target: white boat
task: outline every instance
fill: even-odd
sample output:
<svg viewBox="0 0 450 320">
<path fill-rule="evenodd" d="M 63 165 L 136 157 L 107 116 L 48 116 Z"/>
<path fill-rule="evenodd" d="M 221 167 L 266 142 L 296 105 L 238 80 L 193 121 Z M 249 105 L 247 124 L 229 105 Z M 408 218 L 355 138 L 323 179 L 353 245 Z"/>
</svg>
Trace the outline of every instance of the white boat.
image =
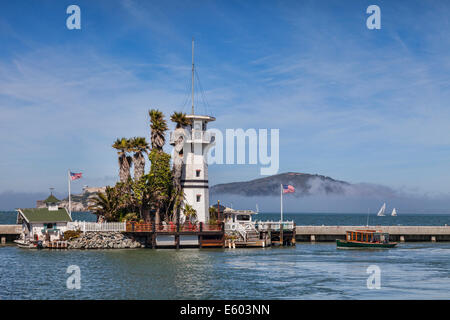
<svg viewBox="0 0 450 320">
<path fill-rule="evenodd" d="M 397 216 L 397 213 L 395 207 L 392 211 L 391 216 Z"/>
<path fill-rule="evenodd" d="M 21 239 L 18 239 L 13 241 L 21 248 L 34 249 L 41 249 L 42 247 L 42 241 L 32 241 Z"/>
<path fill-rule="evenodd" d="M 385 214 L 386 204 L 384 203 L 382 207 L 380 209 L 377 214 L 377 216 L 385 216 Z"/>
</svg>

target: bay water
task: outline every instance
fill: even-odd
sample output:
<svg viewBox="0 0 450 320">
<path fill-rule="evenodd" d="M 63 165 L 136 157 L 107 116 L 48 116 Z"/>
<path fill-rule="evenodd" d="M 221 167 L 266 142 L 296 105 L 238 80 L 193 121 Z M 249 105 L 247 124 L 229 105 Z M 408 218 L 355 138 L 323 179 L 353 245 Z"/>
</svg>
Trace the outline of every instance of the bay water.
<svg viewBox="0 0 450 320">
<path fill-rule="evenodd" d="M 297 243 L 296 247 L 241 249 L 152 249 L 66 250 L 57 251 L 21 249 L 12 244 L 0 247 L 0 299 L 450 299 L 450 242 L 406 242 L 391 250 L 337 250 L 335 243 Z M 297 225 L 366 225 L 367 214 L 286 214 L 285 219 L 294 219 Z M 396 217 L 370 217 L 369 225 L 441 225 L 450 224 L 450 215 L 403 215 Z M 71 274 L 66 271 L 71 264 L 80 268 L 81 289 L 68 289 L 66 283 Z M 380 269 L 380 289 L 373 289 L 368 283 L 370 265 Z M 0 224 L 15 223 L 15 214 L 2 212 L 0 216 Z M 279 220 L 279 214 L 257 214 L 257 220 Z M 74 213 L 74 219 L 91 221 L 96 219 L 88 213 Z"/>
</svg>

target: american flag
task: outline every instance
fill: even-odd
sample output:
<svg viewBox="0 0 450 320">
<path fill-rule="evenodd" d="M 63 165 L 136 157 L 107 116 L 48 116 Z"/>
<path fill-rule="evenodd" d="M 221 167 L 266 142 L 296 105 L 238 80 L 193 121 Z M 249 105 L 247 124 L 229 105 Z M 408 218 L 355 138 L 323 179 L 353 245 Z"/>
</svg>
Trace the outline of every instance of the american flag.
<svg viewBox="0 0 450 320">
<path fill-rule="evenodd" d="M 76 180 L 82 178 L 82 173 L 76 173 L 70 172 L 70 176 L 71 180 Z"/>
<path fill-rule="evenodd" d="M 293 193 L 295 192 L 295 188 L 291 185 L 282 185 L 283 189 L 283 193 Z"/>
</svg>

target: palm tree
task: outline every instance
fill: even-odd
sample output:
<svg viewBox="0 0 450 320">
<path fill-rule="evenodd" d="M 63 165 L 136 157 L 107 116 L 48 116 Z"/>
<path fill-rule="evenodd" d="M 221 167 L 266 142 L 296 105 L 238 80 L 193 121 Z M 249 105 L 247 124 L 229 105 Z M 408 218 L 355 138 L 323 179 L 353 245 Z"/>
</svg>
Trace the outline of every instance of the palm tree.
<svg viewBox="0 0 450 320">
<path fill-rule="evenodd" d="M 130 144 L 128 139 L 124 138 L 120 138 L 122 139 L 117 139 L 112 146 L 112 147 L 116 149 L 118 154 L 119 172 L 119 178 L 120 182 L 126 182 L 131 177 L 130 175 L 131 157 L 127 156 L 127 152 L 129 152 L 130 148 Z"/>
<path fill-rule="evenodd" d="M 168 129 L 166 121 L 162 112 L 156 109 L 149 110 L 151 134 L 151 147 L 158 150 L 162 151 L 163 147 L 165 143 L 165 133 Z"/>
<path fill-rule="evenodd" d="M 180 112 L 174 112 L 171 116 L 171 121 L 176 123 L 176 128 L 173 134 L 174 140 L 171 144 L 174 145 L 173 174 L 174 198 L 173 215 L 179 224 L 179 213 L 182 202 L 184 199 L 184 193 L 181 187 L 181 180 L 184 161 L 183 156 L 183 148 L 186 135 L 185 132 L 185 127 L 191 124 L 190 118 L 189 120 L 184 113 Z"/>
<path fill-rule="evenodd" d="M 183 128 L 191 124 L 191 123 L 190 119 L 187 118 L 185 113 L 179 112 L 174 112 L 171 116 L 171 121 L 177 123 L 176 128 Z"/>
<path fill-rule="evenodd" d="M 165 133 L 168 129 L 167 123 L 162 112 L 156 109 L 150 109 L 149 112 L 150 119 L 151 139 L 151 145 L 153 153 L 152 159 L 151 175 L 162 168 L 157 168 L 158 166 L 157 162 L 163 159 L 164 157 L 163 147 L 165 143 Z M 155 198 L 155 223 L 158 224 L 160 223 L 160 213 L 163 208 L 167 196 L 161 186 L 157 183 L 158 187 L 154 188 L 153 200 Z"/>
<path fill-rule="evenodd" d="M 187 220 L 188 219 L 190 221 L 194 220 L 197 216 L 197 212 L 196 211 L 191 205 L 187 204 L 186 204 L 184 208 L 184 214 Z"/>
<path fill-rule="evenodd" d="M 132 160 L 133 160 L 134 172 L 134 178 L 136 182 L 144 175 L 145 171 L 145 158 L 142 153 L 148 153 L 149 147 L 145 137 L 135 137 L 130 140 L 130 150 L 134 152 Z"/>
<path fill-rule="evenodd" d="M 186 116 L 186 114 L 179 112 L 174 112 L 171 117 L 171 120 L 177 124 L 175 130 L 173 134 L 174 139 L 171 144 L 174 145 L 175 156 L 173 160 L 173 166 L 174 184 L 177 189 L 181 188 L 180 183 L 181 185 L 181 178 L 183 165 L 184 161 L 183 156 L 183 150 L 184 142 L 186 137 L 185 128 L 186 126 L 191 124 L 191 122 Z"/>
<path fill-rule="evenodd" d="M 94 212 L 93 213 L 97 215 L 97 222 L 110 221 L 115 221 L 117 217 L 117 214 L 120 208 L 120 201 L 117 193 L 115 188 L 110 188 L 112 187 L 107 186 L 104 192 L 98 192 L 96 196 L 91 200 L 91 204 L 88 209 Z"/>
</svg>

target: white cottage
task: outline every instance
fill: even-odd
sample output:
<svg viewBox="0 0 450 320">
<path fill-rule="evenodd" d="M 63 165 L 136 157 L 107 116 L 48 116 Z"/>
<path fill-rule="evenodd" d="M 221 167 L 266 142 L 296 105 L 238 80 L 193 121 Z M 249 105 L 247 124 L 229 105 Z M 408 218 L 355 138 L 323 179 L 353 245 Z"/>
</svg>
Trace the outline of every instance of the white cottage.
<svg viewBox="0 0 450 320">
<path fill-rule="evenodd" d="M 37 208 L 17 209 L 18 214 L 17 219 L 17 223 L 22 225 L 22 231 L 21 238 L 24 240 L 51 240 L 49 241 L 59 240 L 67 229 L 67 223 L 72 221 L 72 220 L 66 208 L 58 208 L 59 200 L 52 194 L 45 200 L 46 208 Z"/>
</svg>

